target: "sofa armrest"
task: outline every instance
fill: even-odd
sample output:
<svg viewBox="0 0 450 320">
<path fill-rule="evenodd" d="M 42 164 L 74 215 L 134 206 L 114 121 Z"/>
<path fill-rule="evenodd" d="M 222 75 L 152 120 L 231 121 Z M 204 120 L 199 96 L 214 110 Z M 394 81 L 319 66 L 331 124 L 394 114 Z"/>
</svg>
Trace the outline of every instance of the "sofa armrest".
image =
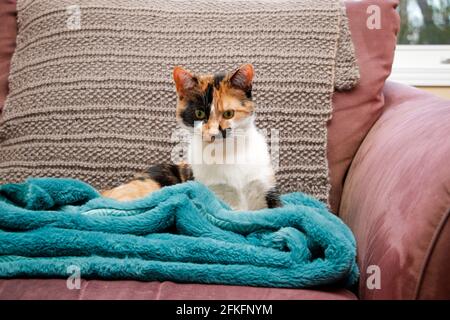
<svg viewBox="0 0 450 320">
<path fill-rule="evenodd" d="M 353 231 L 358 242 L 358 262 L 361 271 L 360 290 L 360 299 L 450 299 L 450 149 L 450 101 L 441 99 L 423 91 L 399 84 L 387 82 L 384 91 L 385 99 L 385 110 L 366 137 L 356 155 L 346 178 L 340 210 L 340 215 Z M 379 287 L 376 280 L 378 268 L 380 277 Z"/>
</svg>

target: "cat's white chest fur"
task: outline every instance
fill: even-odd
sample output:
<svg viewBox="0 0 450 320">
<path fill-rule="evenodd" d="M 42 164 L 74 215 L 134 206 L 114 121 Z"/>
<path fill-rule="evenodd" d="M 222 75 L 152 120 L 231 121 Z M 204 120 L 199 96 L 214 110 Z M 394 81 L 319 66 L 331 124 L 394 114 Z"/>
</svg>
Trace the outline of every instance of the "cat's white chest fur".
<svg viewBox="0 0 450 320">
<path fill-rule="evenodd" d="M 193 136 L 189 146 L 189 159 L 195 180 L 201 182 L 207 186 L 218 196 L 236 210 L 257 210 L 267 207 L 266 196 L 267 192 L 275 187 L 274 174 L 266 141 L 264 137 L 253 125 L 244 131 L 225 139 L 219 139 L 212 143 L 206 143 L 202 141 L 200 136 Z"/>
</svg>

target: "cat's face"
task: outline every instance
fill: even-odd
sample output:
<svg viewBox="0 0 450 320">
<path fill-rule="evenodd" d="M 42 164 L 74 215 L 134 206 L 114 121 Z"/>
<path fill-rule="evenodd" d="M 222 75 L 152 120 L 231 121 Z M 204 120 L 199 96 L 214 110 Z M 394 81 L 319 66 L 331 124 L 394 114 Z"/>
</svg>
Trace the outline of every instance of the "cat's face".
<svg viewBox="0 0 450 320">
<path fill-rule="evenodd" d="M 176 67 L 173 72 L 178 97 L 177 108 L 177 119 L 182 125 L 193 128 L 196 125 L 202 125 L 202 135 L 204 141 L 213 142 L 218 137 L 226 138 L 227 134 L 227 129 L 244 129 L 251 123 L 253 118 L 254 104 L 251 97 L 252 83 L 254 72 L 253 65 L 247 64 L 232 72 L 209 75 L 196 75 L 180 67 Z"/>
</svg>

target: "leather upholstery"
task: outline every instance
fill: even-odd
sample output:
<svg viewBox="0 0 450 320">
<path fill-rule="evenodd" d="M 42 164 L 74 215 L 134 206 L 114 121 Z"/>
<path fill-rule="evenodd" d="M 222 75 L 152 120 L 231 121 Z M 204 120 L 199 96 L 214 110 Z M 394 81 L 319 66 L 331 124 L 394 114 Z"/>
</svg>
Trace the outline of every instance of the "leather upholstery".
<svg viewBox="0 0 450 320">
<path fill-rule="evenodd" d="M 401 84 L 387 83 L 384 90 L 386 98 L 384 113 L 372 128 L 355 156 L 345 183 L 340 211 L 340 215 L 354 232 L 358 245 L 358 263 L 361 269 L 360 288 L 360 299 L 450 299 L 450 237 L 449 233 L 450 189 L 450 101 L 441 99 L 419 90 Z M 367 289 L 367 268 L 372 265 L 379 266 L 381 275 L 381 289 Z"/>
<path fill-rule="evenodd" d="M 0 280 L 0 299 L 54 299 L 87 300 L 116 299 L 124 299 L 141 300 L 148 299 L 167 300 L 242 300 L 282 300 L 286 299 L 291 300 L 295 299 L 302 300 L 355 300 L 356 296 L 348 290 L 342 289 L 333 289 L 311 290 L 248 287 L 217 285 L 185 284 L 178 284 L 171 282 L 156 282 L 118 281 L 81 280 L 80 289 L 68 290 L 66 284 L 66 280 L 56 279 L 13 279 L 11 280 Z"/>
<path fill-rule="evenodd" d="M 361 76 L 358 86 L 350 92 L 335 92 L 333 99 L 333 116 L 328 126 L 328 158 L 331 184 L 330 205 L 333 212 L 337 213 L 346 173 L 355 154 L 367 133 L 382 113 L 384 103 L 383 88 L 386 78 L 390 75 L 396 41 L 396 35 L 399 29 L 399 16 L 395 9 L 398 4 L 398 0 L 373 0 L 355 1 L 346 1 L 347 13 Z M 372 15 L 366 12 L 371 5 L 379 8 L 381 25 L 381 29 L 368 29 L 366 20 Z"/>
</svg>

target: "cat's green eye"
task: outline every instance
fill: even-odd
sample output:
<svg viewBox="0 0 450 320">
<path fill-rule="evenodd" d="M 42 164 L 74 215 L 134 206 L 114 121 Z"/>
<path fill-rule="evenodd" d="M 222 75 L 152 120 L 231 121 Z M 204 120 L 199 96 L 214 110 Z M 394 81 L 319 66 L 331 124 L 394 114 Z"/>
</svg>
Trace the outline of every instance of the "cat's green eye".
<svg viewBox="0 0 450 320">
<path fill-rule="evenodd" d="M 228 110 L 223 113 L 223 117 L 226 119 L 230 119 L 234 117 L 234 110 Z"/>
<path fill-rule="evenodd" d="M 195 115 L 197 119 L 201 120 L 205 118 L 206 115 L 204 111 L 200 109 L 196 109 L 195 111 Z"/>
</svg>

